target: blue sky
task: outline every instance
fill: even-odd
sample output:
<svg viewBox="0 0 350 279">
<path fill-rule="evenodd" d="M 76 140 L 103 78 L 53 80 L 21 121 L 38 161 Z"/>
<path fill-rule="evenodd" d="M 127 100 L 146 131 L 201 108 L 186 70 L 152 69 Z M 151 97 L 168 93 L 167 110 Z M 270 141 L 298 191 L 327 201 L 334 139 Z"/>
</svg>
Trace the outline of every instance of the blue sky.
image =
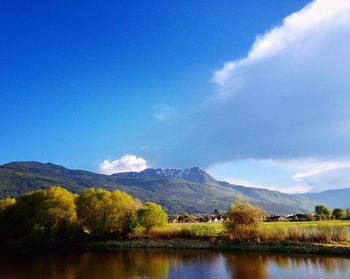
<svg viewBox="0 0 350 279">
<path fill-rule="evenodd" d="M 333 175 L 348 168 L 348 98 L 348 70 L 345 62 L 350 61 L 346 50 L 349 45 L 347 29 L 343 26 L 349 17 L 347 1 L 335 0 L 334 11 L 325 5 L 325 0 L 311 1 L 260 1 L 154 1 L 150 4 L 139 1 L 34 1 L 2 1 L 0 5 L 0 96 L 0 164 L 11 161 L 32 160 L 61 164 L 68 167 L 108 173 L 123 170 L 140 170 L 146 167 L 186 167 L 200 165 L 222 179 L 292 192 L 316 189 L 347 186 L 347 177 L 334 183 Z M 291 13 L 299 13 L 300 18 L 284 21 Z M 264 42 L 273 43 L 266 48 L 257 38 L 262 38 L 267 35 Z M 127 154 L 138 156 L 122 157 Z M 277 35 L 272 34 L 277 27 Z"/>
</svg>

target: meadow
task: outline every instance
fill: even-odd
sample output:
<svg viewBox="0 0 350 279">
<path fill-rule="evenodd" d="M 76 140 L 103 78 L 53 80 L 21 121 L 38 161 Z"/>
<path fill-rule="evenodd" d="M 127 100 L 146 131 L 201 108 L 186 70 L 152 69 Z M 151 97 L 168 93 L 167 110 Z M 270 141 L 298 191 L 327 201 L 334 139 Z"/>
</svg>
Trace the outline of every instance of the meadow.
<svg viewBox="0 0 350 279">
<path fill-rule="evenodd" d="M 264 222 L 260 224 L 255 236 L 258 241 L 284 241 L 317 242 L 324 243 L 348 241 L 348 228 L 350 228 L 350 220 L 329 220 L 325 221 L 311 221 L 289 222 Z M 225 237 L 234 240 L 250 240 L 248 239 L 244 239 L 244 236 L 234 236 L 226 234 L 222 223 L 170 223 L 167 227 L 161 228 L 156 228 L 150 233 L 150 237 L 176 238 L 174 237 L 187 238 L 191 238 L 195 237 L 202 238 L 206 238 Z"/>
</svg>

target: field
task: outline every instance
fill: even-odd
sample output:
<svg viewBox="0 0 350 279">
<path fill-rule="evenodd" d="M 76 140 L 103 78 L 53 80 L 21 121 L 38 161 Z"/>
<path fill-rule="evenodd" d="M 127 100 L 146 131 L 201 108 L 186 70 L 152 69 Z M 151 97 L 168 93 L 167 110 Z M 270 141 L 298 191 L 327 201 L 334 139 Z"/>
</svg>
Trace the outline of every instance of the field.
<svg viewBox="0 0 350 279">
<path fill-rule="evenodd" d="M 235 238 L 231 239 L 229 234 L 225 233 L 224 228 L 222 223 L 171 223 L 167 227 L 154 229 L 147 234 L 141 233 L 127 240 L 121 241 L 115 240 L 98 242 L 89 244 L 93 249 L 105 249 L 110 250 L 122 248 L 153 248 L 172 249 L 176 248 L 187 249 L 228 249 L 250 251 L 263 251 L 293 253 L 306 253 L 340 255 L 350 255 L 350 242 L 349 235 L 350 221 L 329 220 L 329 221 L 279 222 L 265 222 L 260 225 L 259 229 L 254 238 L 246 238 L 239 235 Z"/>
<path fill-rule="evenodd" d="M 350 227 L 350 220 L 330 220 L 326 221 L 312 221 L 290 222 L 263 222 L 260 226 L 260 231 L 269 233 L 269 235 L 278 233 L 282 234 L 291 231 L 303 231 L 314 228 L 316 229 L 329 228 L 345 228 Z M 155 235 L 172 235 L 181 234 L 181 232 L 186 232 L 192 235 L 203 236 L 218 236 L 219 234 L 224 232 L 223 223 L 170 223 L 167 228 L 156 229 L 154 232 Z"/>
<path fill-rule="evenodd" d="M 262 228 L 292 228 L 290 227 L 299 228 L 303 228 L 321 226 L 329 225 L 333 226 L 350 227 L 350 220 L 329 220 L 327 221 L 311 221 L 289 222 L 266 222 L 262 223 Z M 176 230 L 187 229 L 192 230 L 201 233 L 207 232 L 211 235 L 215 235 L 223 231 L 223 223 L 171 223 L 165 230 L 174 231 L 172 230 L 178 231 Z"/>
</svg>

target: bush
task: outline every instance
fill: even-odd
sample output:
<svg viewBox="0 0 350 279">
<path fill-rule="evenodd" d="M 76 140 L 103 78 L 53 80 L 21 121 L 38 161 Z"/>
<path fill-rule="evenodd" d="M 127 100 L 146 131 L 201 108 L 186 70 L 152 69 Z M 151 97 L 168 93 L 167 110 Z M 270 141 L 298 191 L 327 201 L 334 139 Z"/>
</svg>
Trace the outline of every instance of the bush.
<svg viewBox="0 0 350 279">
<path fill-rule="evenodd" d="M 149 202 L 142 206 L 141 206 L 137 212 L 137 216 L 138 218 L 139 224 L 145 228 L 148 233 L 152 228 L 159 227 L 163 227 L 167 225 L 167 215 L 160 205 L 157 204 L 152 202 Z"/>
<path fill-rule="evenodd" d="M 256 232 L 259 225 L 262 221 L 265 215 L 265 213 L 259 208 L 254 206 L 247 202 L 243 202 L 239 199 L 237 199 L 236 202 L 230 205 L 226 214 L 228 220 L 224 222 L 225 230 L 231 234 L 235 235 L 236 239 L 242 240 L 251 238 L 254 233 Z"/>
<path fill-rule="evenodd" d="M 304 215 L 304 216 L 307 221 L 314 221 L 316 219 L 315 216 L 311 215 L 313 214 L 308 213 Z"/>
</svg>

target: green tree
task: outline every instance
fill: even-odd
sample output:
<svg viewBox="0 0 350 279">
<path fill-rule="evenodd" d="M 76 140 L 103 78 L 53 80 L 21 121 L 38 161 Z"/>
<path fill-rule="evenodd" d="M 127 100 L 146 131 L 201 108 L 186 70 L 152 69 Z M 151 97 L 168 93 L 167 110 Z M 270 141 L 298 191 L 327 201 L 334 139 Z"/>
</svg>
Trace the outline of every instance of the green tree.
<svg viewBox="0 0 350 279">
<path fill-rule="evenodd" d="M 234 233 L 239 238 L 248 238 L 252 236 L 256 231 L 259 225 L 262 221 L 266 213 L 259 208 L 252 205 L 250 203 L 241 201 L 238 197 L 235 202 L 229 206 L 226 215 L 228 219 L 224 224 L 225 230 L 230 233 Z"/>
<path fill-rule="evenodd" d="M 61 187 L 54 186 L 47 189 L 32 192 L 18 199 L 17 203 L 19 207 L 20 212 L 25 214 L 25 224 L 35 236 L 54 237 L 66 237 L 70 235 L 76 224 L 77 220 L 73 194 Z"/>
<path fill-rule="evenodd" d="M 346 218 L 349 219 L 350 219 L 350 208 L 346 208 L 345 210 L 346 214 Z"/>
<path fill-rule="evenodd" d="M 136 201 L 129 195 L 118 190 L 112 192 L 102 189 L 91 188 L 82 192 L 76 199 L 77 211 L 78 217 L 84 228 L 86 230 L 94 236 L 99 236 L 111 234 L 119 235 L 126 234 L 134 229 L 137 224 L 137 218 L 136 211 L 139 206 L 137 201 Z"/>
<path fill-rule="evenodd" d="M 142 206 L 141 206 L 137 212 L 139 223 L 142 226 L 148 231 L 155 227 L 162 227 L 167 225 L 167 215 L 160 205 L 157 204 L 152 202 L 149 202 Z"/>
<path fill-rule="evenodd" d="M 13 238 L 30 236 L 39 238 L 63 238 L 72 237 L 76 227 L 76 221 L 77 221 L 73 194 L 62 188 L 54 186 L 47 189 L 30 192 L 21 197 L 17 198 L 16 202 L 11 201 L 12 205 L 6 213 L 6 219 L 2 224 L 9 233 L 9 237 Z"/>
<path fill-rule="evenodd" d="M 315 207 L 316 219 L 319 220 L 329 219 L 332 213 L 330 209 L 329 209 L 323 205 L 318 205 Z"/>
<path fill-rule="evenodd" d="M 335 208 L 333 211 L 332 215 L 336 218 L 335 219 L 339 220 L 346 219 L 347 215 L 344 209 L 340 208 Z"/>
</svg>

